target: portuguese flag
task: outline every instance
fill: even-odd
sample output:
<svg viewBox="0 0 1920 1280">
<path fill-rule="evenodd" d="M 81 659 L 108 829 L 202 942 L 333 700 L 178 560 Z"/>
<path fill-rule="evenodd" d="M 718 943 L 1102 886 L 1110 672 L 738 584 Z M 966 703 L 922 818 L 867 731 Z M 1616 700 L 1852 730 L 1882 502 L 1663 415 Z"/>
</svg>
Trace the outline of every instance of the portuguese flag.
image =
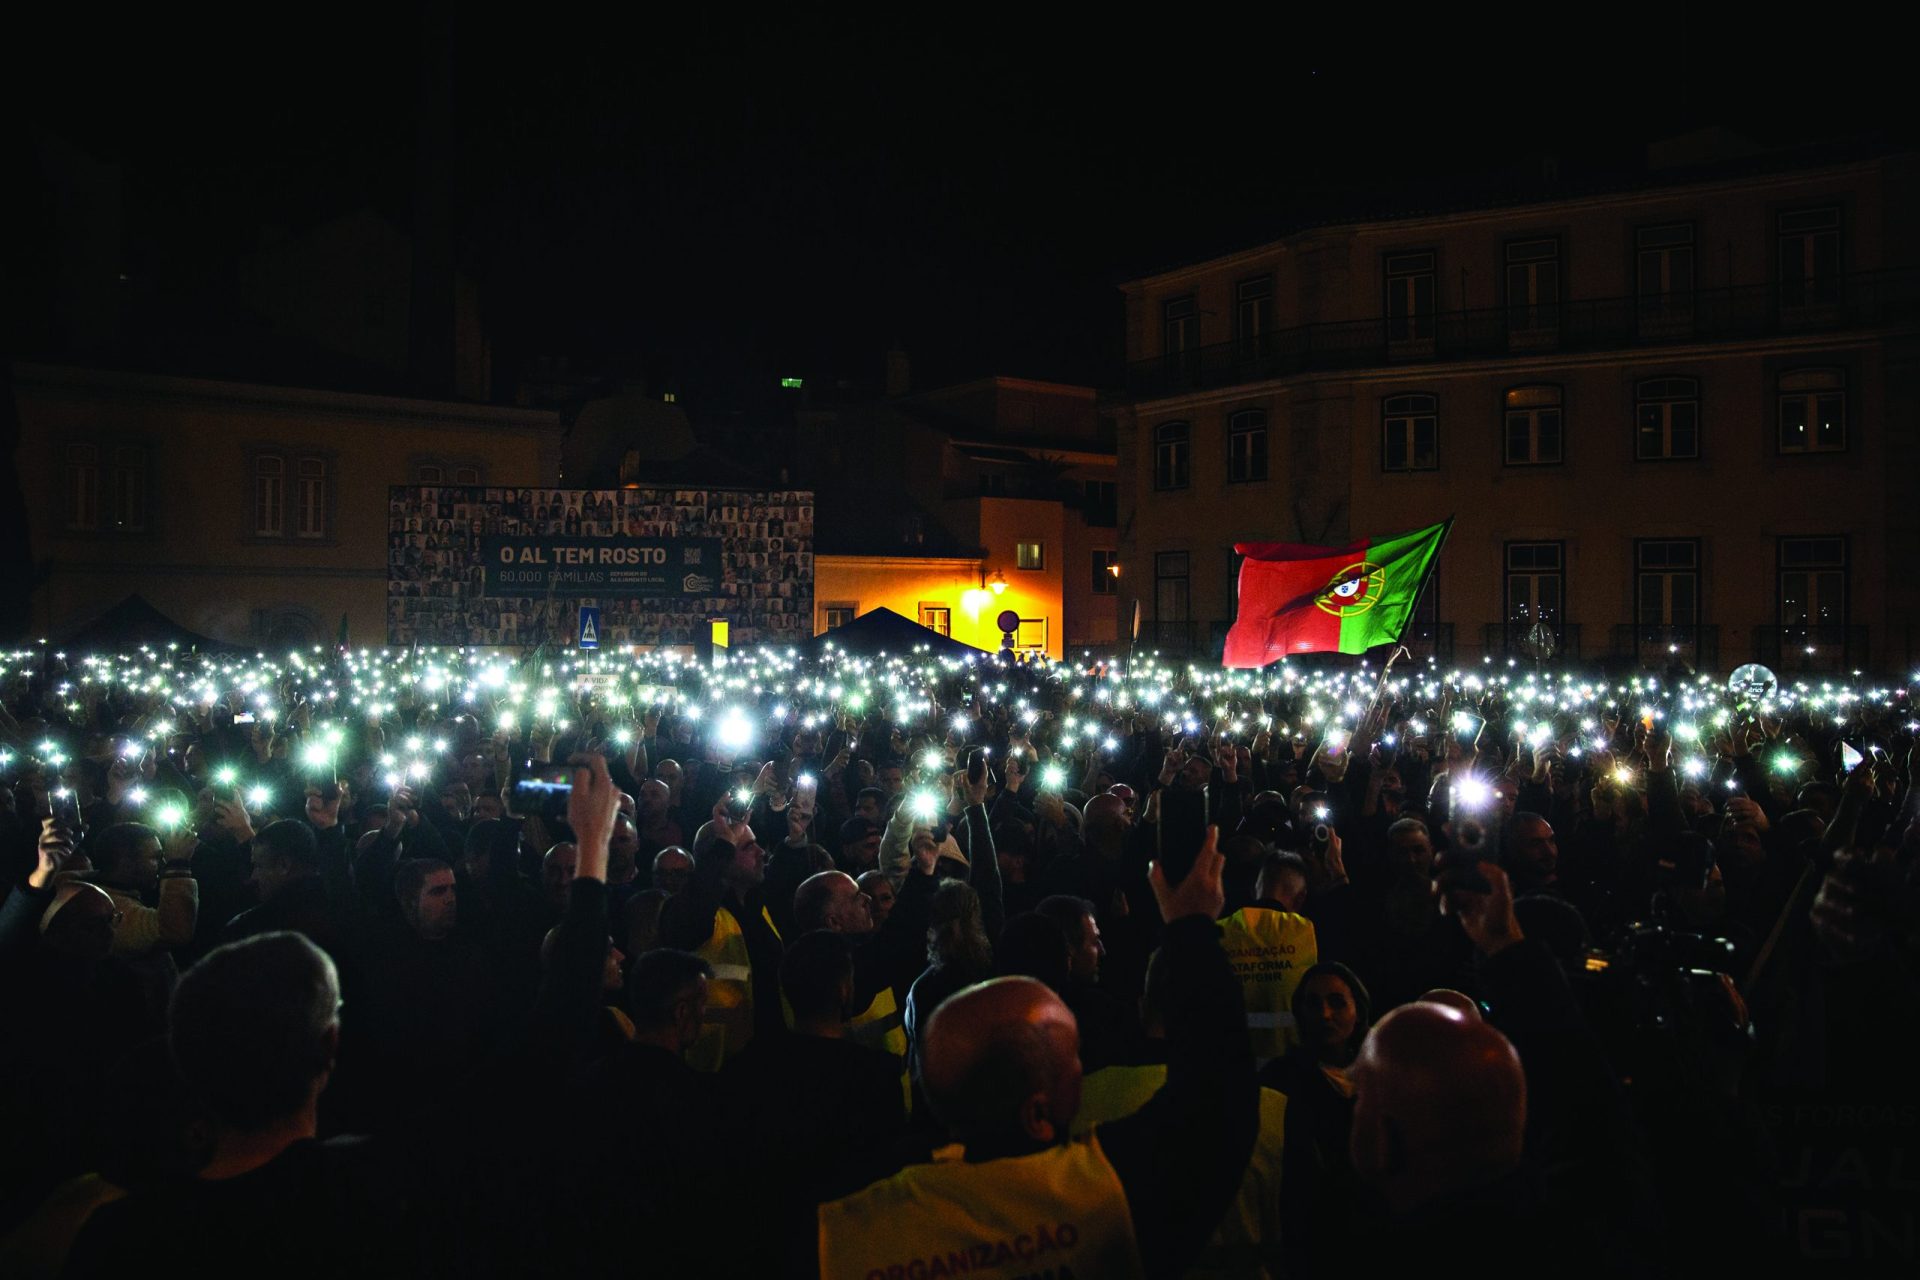
<svg viewBox="0 0 1920 1280">
<path fill-rule="evenodd" d="M 1362 540 L 1340 548 L 1288 543 L 1242 543 L 1234 547 L 1244 558 L 1239 575 L 1239 610 L 1225 641 L 1224 665 L 1231 668 L 1259 668 L 1291 654 L 1318 652 L 1363 653 L 1374 646 L 1398 642 L 1452 523 L 1451 517 L 1438 525 L 1380 539 Z"/>
</svg>

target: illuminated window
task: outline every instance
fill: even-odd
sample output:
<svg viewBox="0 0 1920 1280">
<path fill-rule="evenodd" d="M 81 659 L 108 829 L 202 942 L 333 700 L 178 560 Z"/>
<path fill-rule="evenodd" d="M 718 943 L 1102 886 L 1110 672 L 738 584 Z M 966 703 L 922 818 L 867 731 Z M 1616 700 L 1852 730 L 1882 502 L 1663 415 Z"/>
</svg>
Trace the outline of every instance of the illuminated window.
<svg viewBox="0 0 1920 1280">
<path fill-rule="evenodd" d="M 1677 377 L 1645 380 L 1637 384 L 1635 397 L 1636 457 L 1642 460 L 1690 459 L 1699 457 L 1699 394 L 1697 380 Z"/>
<path fill-rule="evenodd" d="M 254 507 L 253 530 L 258 537 L 279 537 L 284 535 L 285 525 L 286 464 L 284 459 L 276 455 L 262 454 L 255 459 L 254 472 Z"/>
<path fill-rule="evenodd" d="M 1037 619 L 1021 618 L 1018 624 L 1015 643 L 1015 648 L 1022 651 L 1043 652 L 1047 649 L 1048 639 L 1048 619 L 1042 618 Z"/>
<path fill-rule="evenodd" d="M 835 602 L 821 605 L 821 631 L 829 631 L 851 623 L 857 615 L 857 602 Z"/>
<path fill-rule="evenodd" d="M 1410 471 L 1437 469 L 1437 398 L 1430 395 L 1416 394 L 1390 397 L 1383 400 L 1382 469 L 1388 471 Z"/>
<path fill-rule="evenodd" d="M 1511 389 L 1505 393 L 1505 463 L 1510 466 L 1557 464 L 1563 461 L 1563 410 L 1561 389 L 1556 386 L 1530 386 Z"/>
<path fill-rule="evenodd" d="M 1847 445 L 1845 374 L 1838 369 L 1804 369 L 1783 373 L 1779 380 L 1779 450 L 1783 453 L 1843 452 Z"/>
<path fill-rule="evenodd" d="M 943 604 L 922 602 L 919 606 L 919 620 L 921 625 L 943 636 L 951 636 L 951 608 Z"/>
<path fill-rule="evenodd" d="M 1040 542 L 1021 542 L 1016 545 L 1016 568 L 1023 570 L 1043 570 L 1045 566 L 1044 544 Z"/>
</svg>

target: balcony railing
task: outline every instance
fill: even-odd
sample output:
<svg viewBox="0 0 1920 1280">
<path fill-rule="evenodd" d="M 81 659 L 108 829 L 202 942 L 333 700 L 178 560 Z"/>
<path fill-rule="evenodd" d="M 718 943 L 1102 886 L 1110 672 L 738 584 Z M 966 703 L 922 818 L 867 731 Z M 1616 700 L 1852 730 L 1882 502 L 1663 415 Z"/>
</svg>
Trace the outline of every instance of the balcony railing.
<svg viewBox="0 0 1920 1280">
<path fill-rule="evenodd" d="M 1140 400 L 1301 374 L 1420 363 L 1485 359 L 1545 351 L 1584 352 L 1880 327 L 1920 319 L 1920 267 L 1843 275 L 1811 286 L 1799 283 L 1700 289 L 1675 294 L 1569 301 L 1547 306 L 1493 308 L 1304 325 L 1133 362 L 1129 367 L 1128 391 Z"/>
<path fill-rule="evenodd" d="M 1695 669 L 1717 669 L 1719 665 L 1719 626 L 1702 624 L 1686 626 L 1672 625 L 1625 625 L 1612 627 L 1610 651 L 1613 658 L 1630 660 L 1641 667 L 1659 667 L 1678 662 Z"/>
<path fill-rule="evenodd" d="M 1755 659 L 1779 672 L 1796 671 L 1837 672 L 1868 668 L 1868 630 L 1865 626 L 1799 625 L 1759 627 L 1754 628 Z"/>
<path fill-rule="evenodd" d="M 1528 620 L 1488 624 L 1483 627 L 1483 654 L 1496 657 L 1530 658 L 1526 645 L 1526 638 L 1536 623 Z M 1581 624 L 1562 622 L 1554 626 L 1556 642 L 1550 661 L 1574 661 L 1579 659 L 1581 651 Z"/>
</svg>

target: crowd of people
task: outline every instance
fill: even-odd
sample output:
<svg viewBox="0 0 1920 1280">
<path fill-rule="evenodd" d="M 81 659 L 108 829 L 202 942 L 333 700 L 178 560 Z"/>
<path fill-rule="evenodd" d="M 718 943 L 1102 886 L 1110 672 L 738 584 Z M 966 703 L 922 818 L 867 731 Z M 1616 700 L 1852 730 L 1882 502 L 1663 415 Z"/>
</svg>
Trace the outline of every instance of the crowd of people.
<svg viewBox="0 0 1920 1280">
<path fill-rule="evenodd" d="M 122 1273 L 803 1275 L 914 1280 L 955 1275 L 1349 1277 L 1462 1253 L 1475 1265 L 1636 1276 L 1769 1263 L 1809 1248 L 1788 1204 L 1779 1114 L 1837 1099 L 1909 1102 L 1899 1047 L 1920 1003 L 1920 825 L 1914 822 L 1915 713 L 1906 687 L 1470 668 L 1287 665 L 1257 672 L 760 651 L 699 666 L 646 656 L 504 659 L 438 651 L 218 657 L 148 649 L 84 656 L 37 649 L 0 665 L 0 1006 L 0 1273 L 17 1277 Z"/>
</svg>

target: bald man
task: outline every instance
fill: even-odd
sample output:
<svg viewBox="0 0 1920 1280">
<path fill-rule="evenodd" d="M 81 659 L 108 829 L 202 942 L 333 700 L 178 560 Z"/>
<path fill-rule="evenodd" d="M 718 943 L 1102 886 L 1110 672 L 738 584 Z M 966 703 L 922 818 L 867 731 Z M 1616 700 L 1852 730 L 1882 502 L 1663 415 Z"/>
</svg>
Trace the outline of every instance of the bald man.
<svg viewBox="0 0 1920 1280">
<path fill-rule="evenodd" d="M 1520 1168 L 1526 1125 L 1526 1080 L 1517 1051 L 1501 1032 L 1449 1005 L 1424 1000 L 1396 1009 L 1373 1027 L 1350 1074 L 1357 1093 L 1349 1147 L 1355 1168 L 1397 1215 L 1407 1215 L 1435 1201 L 1471 1193 L 1497 1184 Z"/>
<path fill-rule="evenodd" d="M 1071 1138 L 1081 1090 L 1077 1024 L 1065 1005 L 1044 983 L 1012 976 L 965 988 L 939 1007 L 928 1026 L 922 1050 L 923 1085 L 935 1111 L 965 1151 L 961 1160 L 914 1166 L 819 1210 L 819 1266 L 822 1277 L 979 1272 L 1117 1277 L 1178 1274 L 1197 1256 L 1237 1193 L 1258 1123 L 1256 1092 L 1239 988 L 1213 925 L 1223 901 L 1216 828 L 1208 836 L 1191 873 L 1175 888 L 1154 868 L 1150 882 L 1167 924 L 1162 956 L 1168 978 L 1167 1083 L 1140 1111 Z"/>
</svg>

